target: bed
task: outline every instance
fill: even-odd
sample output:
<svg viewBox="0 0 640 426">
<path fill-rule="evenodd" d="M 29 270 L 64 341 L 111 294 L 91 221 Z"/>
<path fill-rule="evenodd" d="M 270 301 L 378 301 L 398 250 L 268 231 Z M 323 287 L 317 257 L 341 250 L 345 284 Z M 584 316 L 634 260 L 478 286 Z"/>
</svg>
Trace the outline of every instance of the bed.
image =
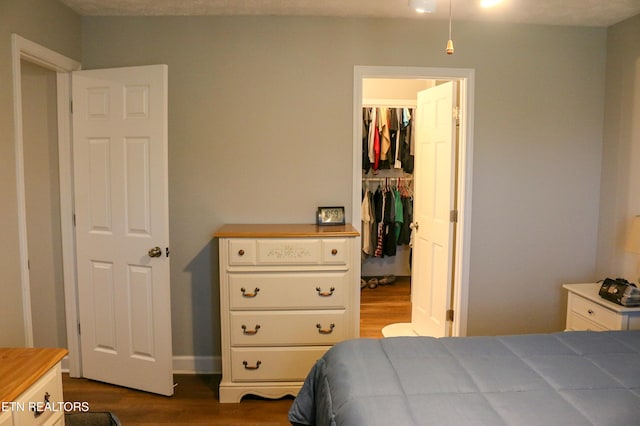
<svg viewBox="0 0 640 426">
<path fill-rule="evenodd" d="M 608 331 L 604 332 L 571 332 L 507 336 L 454 338 L 407 337 L 350 340 L 337 344 L 318 360 L 309 373 L 289 412 L 289 420 L 294 425 L 399 425 L 547 425 L 640 425 L 640 331 Z"/>
</svg>

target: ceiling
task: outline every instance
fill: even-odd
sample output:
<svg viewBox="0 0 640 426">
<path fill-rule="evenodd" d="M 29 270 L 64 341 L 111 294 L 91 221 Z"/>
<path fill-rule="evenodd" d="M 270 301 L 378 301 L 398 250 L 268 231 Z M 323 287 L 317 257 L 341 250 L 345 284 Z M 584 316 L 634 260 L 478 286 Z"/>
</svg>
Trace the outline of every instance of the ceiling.
<svg viewBox="0 0 640 426">
<path fill-rule="evenodd" d="M 449 0 L 437 0 L 437 10 L 431 14 L 420 15 L 408 7 L 408 0 L 60 0 L 81 15 L 94 16 L 110 15 L 115 16 L 206 15 L 260 15 L 305 16 L 369 17 L 392 18 L 410 18 L 430 20 L 448 19 Z M 480 0 L 452 0 L 453 21 L 489 21 L 540 24 L 607 27 L 640 13 L 640 0 L 503 0 L 502 4 L 490 9 L 483 9 L 479 6 Z"/>
</svg>

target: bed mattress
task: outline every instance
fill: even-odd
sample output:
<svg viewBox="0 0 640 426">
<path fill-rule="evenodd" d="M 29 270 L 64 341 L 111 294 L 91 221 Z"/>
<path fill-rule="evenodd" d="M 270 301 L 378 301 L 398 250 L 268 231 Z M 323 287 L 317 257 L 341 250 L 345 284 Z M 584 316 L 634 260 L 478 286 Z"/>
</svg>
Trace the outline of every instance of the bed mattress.
<svg viewBox="0 0 640 426">
<path fill-rule="evenodd" d="M 293 425 L 534 425 L 640 425 L 640 331 L 609 331 L 605 332 L 575 332 L 487 337 L 442 338 L 412 337 L 349 340 L 334 346 L 314 365 L 289 412 L 289 419 Z"/>
</svg>

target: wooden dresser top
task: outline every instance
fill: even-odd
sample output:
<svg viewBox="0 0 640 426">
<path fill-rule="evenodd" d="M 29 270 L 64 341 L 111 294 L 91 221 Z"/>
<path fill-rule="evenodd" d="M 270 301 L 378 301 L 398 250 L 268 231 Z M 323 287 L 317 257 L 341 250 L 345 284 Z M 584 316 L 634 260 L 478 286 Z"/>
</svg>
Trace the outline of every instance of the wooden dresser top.
<svg viewBox="0 0 640 426">
<path fill-rule="evenodd" d="M 214 237 L 223 238 L 284 238 L 307 237 L 353 237 L 359 235 L 358 231 L 350 224 L 341 225 L 321 226 L 313 224 L 228 224 L 223 226 L 214 233 Z"/>
<path fill-rule="evenodd" d="M 58 363 L 68 352 L 66 349 L 51 348 L 0 348 L 0 402 L 9 402 L 13 401 L 50 369 Z"/>
</svg>

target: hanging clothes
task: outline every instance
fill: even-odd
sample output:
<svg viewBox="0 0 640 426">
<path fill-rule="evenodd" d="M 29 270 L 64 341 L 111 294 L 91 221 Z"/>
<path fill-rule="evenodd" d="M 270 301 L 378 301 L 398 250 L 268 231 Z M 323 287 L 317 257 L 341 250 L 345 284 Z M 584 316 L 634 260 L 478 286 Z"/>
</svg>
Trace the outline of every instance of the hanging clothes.
<svg viewBox="0 0 640 426">
<path fill-rule="evenodd" d="M 391 186 L 388 180 L 373 192 L 363 185 L 361 209 L 362 227 L 362 258 L 375 257 L 396 256 L 398 246 L 408 245 L 411 240 L 412 200 L 407 187 L 399 178 L 396 186 Z M 411 153 L 411 144 L 414 110 L 410 108 L 363 108 L 362 121 L 362 166 L 364 174 L 379 174 L 384 169 L 398 169 L 409 175 L 413 172 L 413 157 Z"/>
<path fill-rule="evenodd" d="M 374 201 L 376 224 L 377 222 L 376 245 L 375 243 L 376 248 L 374 254 L 375 257 L 383 257 L 384 255 L 383 245 L 384 241 L 384 221 L 385 199 L 382 189 L 379 186 L 373 196 Z"/>
<path fill-rule="evenodd" d="M 377 122 L 376 115 L 376 109 L 370 107 L 369 112 L 369 118 L 370 122 L 368 132 L 368 143 L 367 147 L 368 151 L 368 157 L 370 166 L 373 167 L 375 163 L 375 135 L 377 132 L 376 127 L 377 129 L 376 122 Z"/>
<path fill-rule="evenodd" d="M 413 202 L 412 197 L 405 193 L 406 194 L 401 194 L 401 199 L 403 210 L 403 221 L 398 239 L 398 244 L 403 245 L 411 245 L 411 237 L 412 231 L 410 226 L 413 220 Z"/>
<path fill-rule="evenodd" d="M 395 205 L 394 194 L 390 187 L 386 186 L 384 195 L 385 197 L 385 209 L 383 222 L 384 222 L 383 230 L 384 250 L 384 254 L 388 256 L 395 256 L 397 249 L 397 243 L 395 231 L 396 224 L 395 221 Z"/>
<path fill-rule="evenodd" d="M 378 123 L 380 134 L 380 161 L 379 168 L 384 169 L 390 168 L 389 163 L 388 157 L 391 144 L 390 141 L 389 116 L 389 108 L 378 108 Z"/>
<path fill-rule="evenodd" d="M 362 127 L 363 130 L 362 135 L 362 168 L 365 174 L 368 173 L 371 168 L 371 163 L 369 159 L 369 137 L 371 121 L 371 108 L 363 108 Z"/>
<path fill-rule="evenodd" d="M 395 225 L 396 223 L 395 232 L 395 239 L 399 246 L 401 245 L 399 239 L 402 227 L 404 223 L 404 217 L 403 206 L 400 192 L 397 186 L 394 190 L 395 215 Z"/>
<path fill-rule="evenodd" d="M 375 173 L 382 169 L 402 169 L 408 174 L 413 174 L 413 153 L 415 138 L 413 128 L 415 109 L 407 108 L 363 108 L 363 132 L 362 136 L 363 142 L 363 156 L 362 167 L 366 174 L 371 170 Z"/>
<path fill-rule="evenodd" d="M 364 256 L 374 256 L 374 250 L 372 242 L 372 227 L 375 226 L 375 217 L 372 215 L 371 200 L 372 193 L 367 189 L 364 193 L 362 199 L 361 211 L 362 221 L 362 236 L 361 240 L 362 244 L 362 252 Z"/>
<path fill-rule="evenodd" d="M 398 149 L 397 148 L 400 125 L 399 114 L 401 114 L 401 109 L 397 108 L 391 108 L 390 111 L 389 125 L 390 137 L 390 148 L 388 156 L 389 164 L 389 168 L 402 168 L 396 166 Z"/>
<path fill-rule="evenodd" d="M 400 130 L 400 146 L 401 152 L 400 152 L 402 167 L 405 173 L 413 174 L 414 164 L 414 157 L 412 149 L 412 141 L 414 141 L 414 132 L 413 125 L 414 121 L 413 117 L 415 114 L 415 110 L 405 109 L 403 113 L 403 125 Z"/>
</svg>

